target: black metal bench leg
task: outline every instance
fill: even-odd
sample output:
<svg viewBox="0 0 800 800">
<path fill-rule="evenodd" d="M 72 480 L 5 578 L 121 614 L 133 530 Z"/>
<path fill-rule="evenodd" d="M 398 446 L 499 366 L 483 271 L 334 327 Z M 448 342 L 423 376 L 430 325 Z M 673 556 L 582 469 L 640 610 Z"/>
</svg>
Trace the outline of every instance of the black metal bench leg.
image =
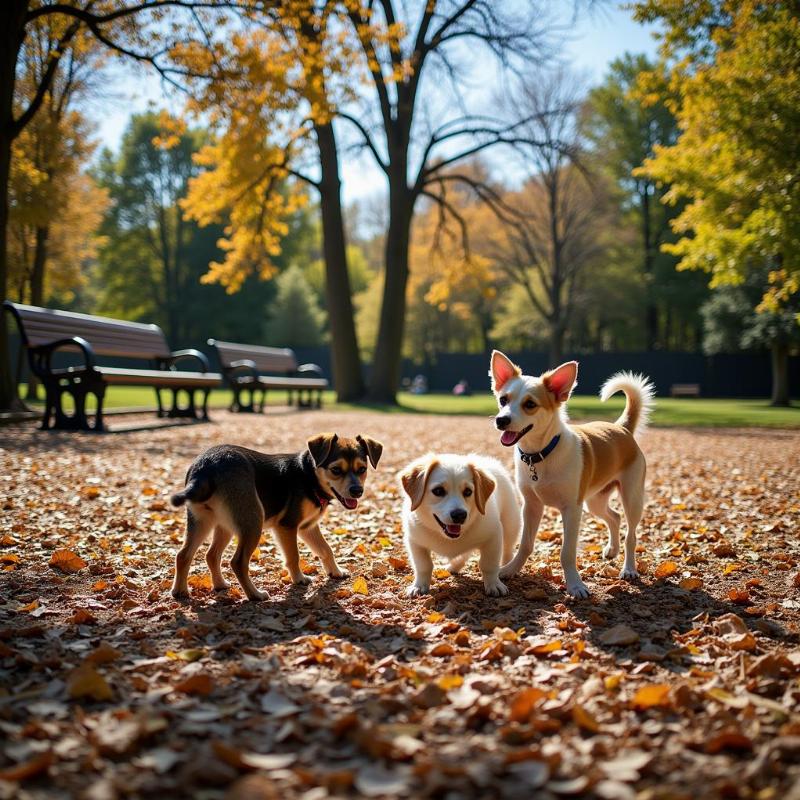
<svg viewBox="0 0 800 800">
<path fill-rule="evenodd" d="M 105 391 L 105 384 L 99 389 L 94 392 L 97 402 L 97 407 L 93 429 L 97 432 L 105 432 L 106 428 L 105 428 L 103 416 L 103 410 Z"/>
<path fill-rule="evenodd" d="M 154 387 L 156 395 L 157 401 L 157 417 L 160 418 L 164 417 L 166 412 L 165 413 L 164 408 L 162 402 L 161 393 L 161 389 L 158 387 Z"/>
<path fill-rule="evenodd" d="M 210 393 L 210 389 L 204 389 L 203 393 L 202 416 L 203 420 L 208 421 L 209 419 L 208 408 L 208 404 Z"/>
<path fill-rule="evenodd" d="M 266 402 L 266 398 L 267 390 L 262 388 L 261 392 L 261 396 L 259 406 L 259 413 L 263 413 L 265 408 Z"/>
</svg>

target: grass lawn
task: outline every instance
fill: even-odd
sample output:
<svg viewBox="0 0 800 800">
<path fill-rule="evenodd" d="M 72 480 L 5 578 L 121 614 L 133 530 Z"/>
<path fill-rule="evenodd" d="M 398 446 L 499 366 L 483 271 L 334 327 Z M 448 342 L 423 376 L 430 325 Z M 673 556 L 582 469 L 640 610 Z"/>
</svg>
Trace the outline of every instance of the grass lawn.
<svg viewBox="0 0 800 800">
<path fill-rule="evenodd" d="M 658 398 L 652 424 L 659 426 L 748 427 L 800 428 L 800 404 L 790 408 L 772 408 L 763 400 L 688 398 Z M 417 413 L 490 416 L 495 412 L 496 406 L 489 392 L 468 397 L 456 397 L 445 394 L 413 395 L 405 392 L 399 394 L 399 406 L 366 406 L 391 413 Z M 576 420 L 587 419 L 614 419 L 625 404 L 622 395 L 603 404 L 596 396 L 578 395 L 572 398 L 569 405 L 571 417 Z M 155 407 L 154 391 L 146 387 L 111 387 L 106 392 L 106 408 L 135 407 Z M 227 408 L 232 394 L 227 390 L 216 390 L 211 393 L 210 407 Z M 336 406 L 334 392 L 325 392 L 322 400 L 326 407 L 357 408 L 362 406 L 343 404 Z M 269 405 L 284 405 L 287 400 L 285 392 L 272 392 L 267 395 Z"/>
</svg>

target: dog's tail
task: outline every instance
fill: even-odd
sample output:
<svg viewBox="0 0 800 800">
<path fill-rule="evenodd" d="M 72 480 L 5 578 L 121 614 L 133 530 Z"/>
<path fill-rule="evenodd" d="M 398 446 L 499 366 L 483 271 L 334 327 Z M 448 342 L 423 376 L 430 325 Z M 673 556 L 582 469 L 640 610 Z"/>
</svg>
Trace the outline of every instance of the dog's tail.
<svg viewBox="0 0 800 800">
<path fill-rule="evenodd" d="M 186 485 L 183 490 L 173 495 L 170 499 L 171 504 L 175 507 L 183 506 L 187 501 L 198 502 L 204 502 L 210 498 L 213 493 L 214 489 L 209 480 L 195 475 Z"/>
<path fill-rule="evenodd" d="M 620 372 L 609 378 L 601 388 L 600 397 L 603 403 L 620 390 L 626 394 L 626 407 L 616 422 L 633 434 L 637 429 L 641 432 L 646 426 L 652 409 L 654 405 L 655 389 L 653 385 L 645 375 L 628 372 Z"/>
</svg>

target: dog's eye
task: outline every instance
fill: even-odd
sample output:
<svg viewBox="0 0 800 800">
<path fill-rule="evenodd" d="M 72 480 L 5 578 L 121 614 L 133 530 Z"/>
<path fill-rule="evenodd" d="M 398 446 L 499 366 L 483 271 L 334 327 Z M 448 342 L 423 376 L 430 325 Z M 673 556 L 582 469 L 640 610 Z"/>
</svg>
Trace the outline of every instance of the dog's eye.
<svg viewBox="0 0 800 800">
<path fill-rule="evenodd" d="M 503 407 L 507 405 L 508 403 L 508 396 L 504 395 L 502 395 L 499 399 L 498 401 L 500 406 Z"/>
<path fill-rule="evenodd" d="M 531 410 L 537 407 L 537 404 L 531 399 L 527 399 L 524 404 L 524 408 L 527 410 Z"/>
<path fill-rule="evenodd" d="M 342 475 L 342 471 L 340 467 L 336 466 L 330 467 L 330 471 L 334 476 L 338 476 Z"/>
<path fill-rule="evenodd" d="M 432 489 L 433 494 L 438 497 L 442 497 L 446 495 L 446 491 L 444 487 L 440 486 L 437 486 Z"/>
<path fill-rule="evenodd" d="M 463 492 L 463 496 L 466 498 L 472 496 L 473 492 L 474 491 L 470 488 L 466 488 Z"/>
<path fill-rule="evenodd" d="M 364 474 L 367 470 L 366 466 L 361 466 L 363 467 L 360 467 L 355 470 L 355 474 L 360 475 Z"/>
</svg>

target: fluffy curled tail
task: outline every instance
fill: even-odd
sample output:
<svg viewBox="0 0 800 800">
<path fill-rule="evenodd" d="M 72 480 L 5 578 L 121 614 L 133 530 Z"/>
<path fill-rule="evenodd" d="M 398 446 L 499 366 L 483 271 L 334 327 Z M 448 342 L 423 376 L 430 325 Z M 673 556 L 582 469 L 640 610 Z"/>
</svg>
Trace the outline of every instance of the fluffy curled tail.
<svg viewBox="0 0 800 800">
<path fill-rule="evenodd" d="M 175 507 L 183 506 L 187 501 L 198 502 L 203 502 L 209 499 L 213 493 L 213 489 L 207 480 L 192 478 L 186 485 L 183 490 L 173 495 L 170 499 L 171 504 Z"/>
<path fill-rule="evenodd" d="M 628 372 L 620 372 L 609 378 L 601 388 L 600 397 L 603 403 L 620 390 L 626 394 L 626 405 L 623 412 L 616 422 L 632 433 L 643 430 L 647 424 L 654 402 L 655 390 L 653 385 L 645 375 Z"/>
</svg>

